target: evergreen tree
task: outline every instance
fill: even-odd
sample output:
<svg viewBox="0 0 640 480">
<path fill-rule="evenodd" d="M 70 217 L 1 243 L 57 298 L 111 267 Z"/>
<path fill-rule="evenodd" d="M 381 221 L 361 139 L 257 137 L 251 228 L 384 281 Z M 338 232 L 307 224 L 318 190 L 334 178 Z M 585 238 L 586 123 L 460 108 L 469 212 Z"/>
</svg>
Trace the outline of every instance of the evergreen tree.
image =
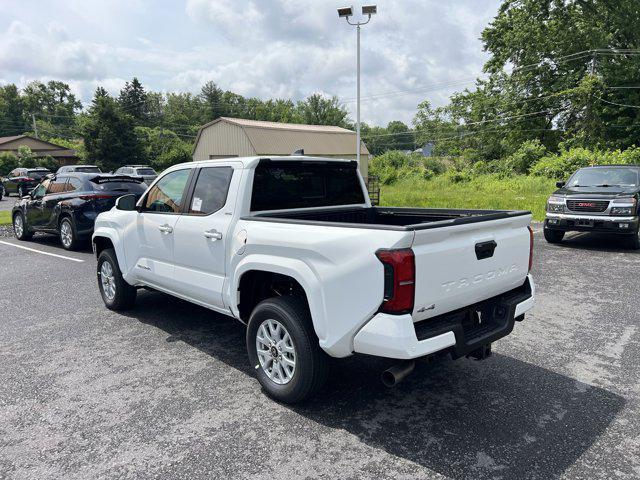
<svg viewBox="0 0 640 480">
<path fill-rule="evenodd" d="M 149 117 L 148 101 L 147 94 L 142 85 L 136 77 L 134 77 L 131 82 L 126 82 L 124 87 L 121 90 L 118 99 L 118 103 L 122 111 L 133 117 L 137 125 L 145 125 Z"/>
<path fill-rule="evenodd" d="M 120 109 L 118 103 L 101 88 L 98 88 L 83 124 L 82 131 L 85 140 L 86 158 L 89 163 L 95 163 L 106 171 L 114 170 L 125 164 L 136 163 L 140 162 L 141 156 L 140 149 L 134 129 L 134 118 Z"/>
</svg>

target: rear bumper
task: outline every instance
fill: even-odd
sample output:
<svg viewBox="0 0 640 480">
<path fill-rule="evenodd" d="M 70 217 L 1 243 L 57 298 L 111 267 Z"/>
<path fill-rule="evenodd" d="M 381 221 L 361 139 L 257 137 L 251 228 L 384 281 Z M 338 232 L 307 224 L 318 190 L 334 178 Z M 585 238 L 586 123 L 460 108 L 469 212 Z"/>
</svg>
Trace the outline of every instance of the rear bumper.
<svg viewBox="0 0 640 480">
<path fill-rule="evenodd" d="M 635 216 L 623 217 L 588 215 L 560 214 L 547 213 L 544 224 L 545 228 L 553 230 L 568 231 L 584 231 L 601 232 L 625 234 L 632 234 L 637 233 L 639 225 L 639 217 Z"/>
<path fill-rule="evenodd" d="M 454 357 L 461 357 L 483 346 L 507 335 L 512 331 L 515 321 L 533 307 L 535 288 L 532 276 L 528 275 L 524 285 L 509 292 L 468 307 L 415 323 L 410 315 L 391 315 L 380 313 L 373 317 L 354 337 L 354 352 L 396 359 L 414 359 L 448 349 Z"/>
</svg>

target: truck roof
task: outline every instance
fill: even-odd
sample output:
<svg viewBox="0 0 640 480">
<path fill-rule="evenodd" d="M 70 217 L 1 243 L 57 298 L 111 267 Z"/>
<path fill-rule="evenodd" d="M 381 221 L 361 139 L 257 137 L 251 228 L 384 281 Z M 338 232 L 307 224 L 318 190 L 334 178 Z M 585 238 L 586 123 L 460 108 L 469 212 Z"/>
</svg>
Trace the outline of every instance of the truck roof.
<svg viewBox="0 0 640 480">
<path fill-rule="evenodd" d="M 299 155 L 288 155 L 286 156 L 264 156 L 242 157 L 231 157 L 227 159 L 217 158 L 219 159 L 203 160 L 197 160 L 193 162 L 186 163 L 182 165 L 193 163 L 202 163 L 215 165 L 218 162 L 223 161 L 234 161 L 241 162 L 244 168 L 249 168 L 254 167 L 258 164 L 260 160 L 267 159 L 278 161 L 325 161 L 349 163 L 356 160 L 325 157 L 318 157 Z"/>
</svg>

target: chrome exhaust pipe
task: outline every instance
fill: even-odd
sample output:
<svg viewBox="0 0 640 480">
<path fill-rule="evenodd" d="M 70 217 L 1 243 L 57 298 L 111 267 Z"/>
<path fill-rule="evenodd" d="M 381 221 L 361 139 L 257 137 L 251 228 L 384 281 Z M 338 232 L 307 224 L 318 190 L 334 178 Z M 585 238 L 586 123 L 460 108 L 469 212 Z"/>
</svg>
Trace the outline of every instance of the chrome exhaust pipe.
<svg viewBox="0 0 640 480">
<path fill-rule="evenodd" d="M 395 365 L 389 368 L 383 372 L 381 378 L 384 385 L 388 387 L 392 387 L 396 385 L 401 381 L 414 370 L 415 363 L 412 359 L 411 361 L 406 361 Z"/>
</svg>

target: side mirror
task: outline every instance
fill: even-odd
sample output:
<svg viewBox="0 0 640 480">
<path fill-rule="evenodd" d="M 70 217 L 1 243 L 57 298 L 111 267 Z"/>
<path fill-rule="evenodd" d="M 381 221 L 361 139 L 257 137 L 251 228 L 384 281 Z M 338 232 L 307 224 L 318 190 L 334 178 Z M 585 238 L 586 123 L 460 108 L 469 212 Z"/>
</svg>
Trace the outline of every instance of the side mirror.
<svg viewBox="0 0 640 480">
<path fill-rule="evenodd" d="M 561 188 L 565 186 L 566 182 L 562 181 L 557 181 L 556 183 L 556 187 L 559 188 Z"/>
<path fill-rule="evenodd" d="M 124 211 L 132 211 L 136 210 L 136 196 L 133 194 L 129 194 L 120 197 L 116 200 L 115 205 L 116 209 Z"/>
</svg>

